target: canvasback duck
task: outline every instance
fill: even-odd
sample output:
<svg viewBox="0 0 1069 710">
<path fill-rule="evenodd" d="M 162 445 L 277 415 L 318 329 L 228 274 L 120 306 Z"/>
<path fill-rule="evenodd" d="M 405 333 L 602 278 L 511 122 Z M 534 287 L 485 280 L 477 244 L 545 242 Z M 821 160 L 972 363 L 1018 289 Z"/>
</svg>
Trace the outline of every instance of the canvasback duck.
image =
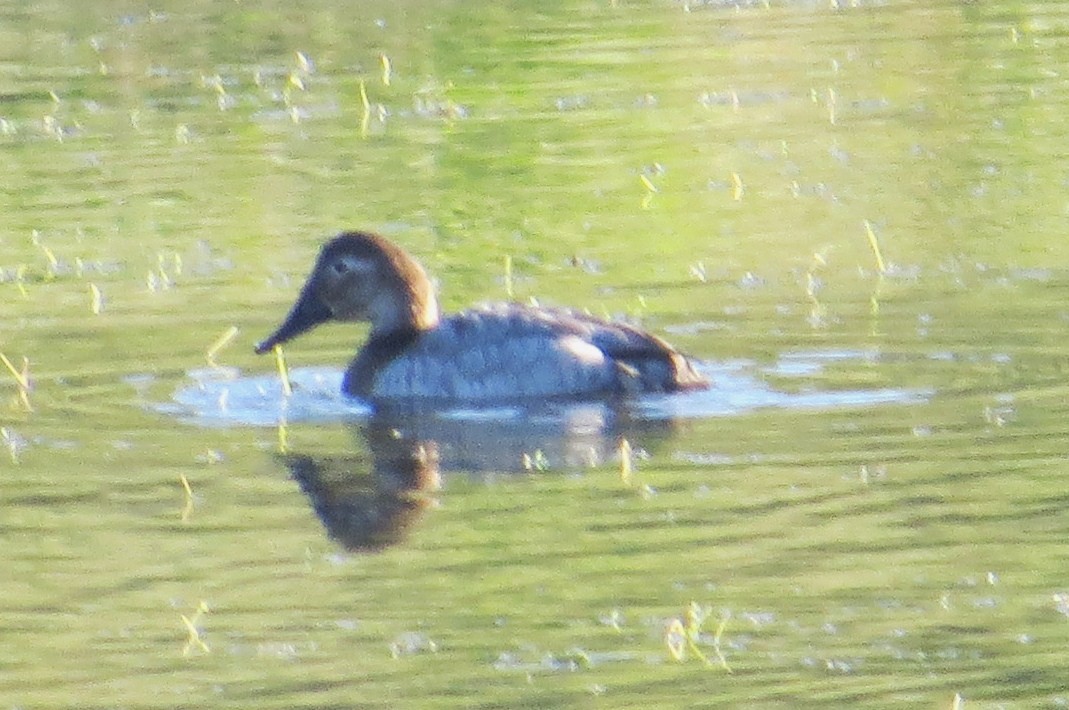
<svg viewBox="0 0 1069 710">
<path fill-rule="evenodd" d="M 396 244 L 380 236 L 363 232 L 345 232 L 325 244 L 295 304 L 277 330 L 255 347 L 259 355 L 326 321 L 370 321 L 369 338 L 347 369 L 341 386 L 345 394 L 373 402 L 462 403 L 559 398 L 581 399 L 704 388 L 709 384 L 690 361 L 665 341 L 632 325 L 607 321 L 569 310 L 506 303 L 482 306 L 442 318 L 430 280 L 420 264 Z"/>
</svg>

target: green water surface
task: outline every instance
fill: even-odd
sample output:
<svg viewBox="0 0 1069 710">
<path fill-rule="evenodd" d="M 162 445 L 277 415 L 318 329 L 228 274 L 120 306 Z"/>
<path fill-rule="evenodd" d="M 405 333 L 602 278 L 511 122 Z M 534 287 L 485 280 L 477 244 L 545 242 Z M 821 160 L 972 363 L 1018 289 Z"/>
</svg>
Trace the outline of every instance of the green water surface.
<svg viewBox="0 0 1069 710">
<path fill-rule="evenodd" d="M 1069 701 L 1069 443 L 1067 395 L 1069 264 L 1066 134 L 1069 14 L 1061 3 L 561 1 L 533 3 L 417 2 L 0 2 L 0 350 L 19 374 L 0 370 L 0 706 L 7 708 L 694 707 L 1064 707 Z M 780 405 L 747 406 L 745 387 L 728 413 L 692 412 L 628 436 L 636 457 L 628 476 L 610 448 L 585 467 L 553 460 L 445 470 L 409 498 L 398 536 L 372 555 L 351 551 L 328 533 L 281 452 L 346 463 L 339 489 L 363 495 L 375 460 L 360 418 L 220 426 L 183 418 L 171 404 L 196 383 L 210 346 L 233 326 L 239 332 L 213 359 L 239 378 L 270 378 L 275 364 L 251 349 L 285 314 L 323 239 L 344 228 L 378 229 L 413 251 L 436 277 L 445 308 L 512 296 L 634 319 L 716 367 L 725 364 L 786 398 Z M 364 331 L 324 327 L 286 348 L 291 367 L 343 367 Z M 895 401 L 794 407 L 807 393 L 911 392 Z"/>
</svg>

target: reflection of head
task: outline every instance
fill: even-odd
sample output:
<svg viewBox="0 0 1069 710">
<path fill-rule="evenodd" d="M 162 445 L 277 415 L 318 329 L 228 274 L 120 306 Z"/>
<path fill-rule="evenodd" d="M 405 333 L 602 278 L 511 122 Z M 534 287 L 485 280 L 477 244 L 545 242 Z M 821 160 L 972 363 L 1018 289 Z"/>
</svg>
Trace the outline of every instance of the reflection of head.
<svg viewBox="0 0 1069 710">
<path fill-rule="evenodd" d="M 329 535 L 350 551 L 371 552 L 381 550 L 403 540 L 411 526 L 434 501 L 430 493 L 437 490 L 439 482 L 437 450 L 433 443 L 410 442 L 388 434 L 377 436 L 368 431 L 372 452 L 372 466 L 368 476 L 366 456 L 347 456 L 317 457 L 295 453 L 282 455 L 282 459 L 307 496 Z"/>
</svg>

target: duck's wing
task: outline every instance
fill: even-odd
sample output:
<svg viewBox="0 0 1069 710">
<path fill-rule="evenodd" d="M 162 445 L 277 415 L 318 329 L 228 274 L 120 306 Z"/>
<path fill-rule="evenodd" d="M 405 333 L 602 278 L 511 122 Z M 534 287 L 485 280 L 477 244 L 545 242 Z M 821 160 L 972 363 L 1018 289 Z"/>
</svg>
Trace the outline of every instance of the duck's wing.
<svg viewBox="0 0 1069 710">
<path fill-rule="evenodd" d="M 496 314 L 512 324 L 513 335 L 539 336 L 554 339 L 577 337 L 595 347 L 616 365 L 620 389 L 630 392 L 673 391 L 708 387 L 708 380 L 697 371 L 690 360 L 663 339 L 630 324 L 606 320 L 584 313 L 568 309 L 550 308 L 532 308 L 520 305 L 506 304 L 485 307 L 468 313 L 485 313 Z"/>
<path fill-rule="evenodd" d="M 625 389 L 644 391 L 673 391 L 708 387 L 708 380 L 696 370 L 692 361 L 663 339 L 630 324 L 604 320 L 587 315 L 574 313 L 570 315 L 587 330 L 589 341 L 618 364 L 621 370 L 621 381 Z"/>
</svg>

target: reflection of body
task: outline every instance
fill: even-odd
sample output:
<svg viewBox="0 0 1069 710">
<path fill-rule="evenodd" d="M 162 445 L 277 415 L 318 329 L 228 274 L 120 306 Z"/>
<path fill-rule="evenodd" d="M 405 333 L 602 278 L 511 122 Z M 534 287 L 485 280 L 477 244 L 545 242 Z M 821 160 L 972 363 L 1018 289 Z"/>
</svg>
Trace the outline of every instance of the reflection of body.
<svg viewBox="0 0 1069 710">
<path fill-rule="evenodd" d="M 281 458 L 306 494 L 329 535 L 350 551 L 376 551 L 401 542 L 427 509 L 433 507 L 440 480 L 440 469 L 468 473 L 514 473 L 541 466 L 554 470 L 575 470 L 597 465 L 614 456 L 620 439 L 627 438 L 649 448 L 667 437 L 675 424 L 671 421 L 620 421 L 624 415 L 601 405 L 591 404 L 539 412 L 516 418 L 468 420 L 439 416 L 374 416 L 370 422 L 353 427 L 359 453 L 323 456 L 300 453 L 283 454 Z"/>
<path fill-rule="evenodd" d="M 340 235 L 324 246 L 302 293 L 282 325 L 256 348 L 260 354 L 327 320 L 371 321 L 369 339 L 348 369 L 342 386 L 345 393 L 380 403 L 435 404 L 557 398 L 588 398 L 703 388 L 709 385 L 686 358 L 663 340 L 631 325 L 606 321 L 572 311 L 505 304 L 483 307 L 441 319 L 430 282 L 421 266 L 400 248 L 380 236 L 353 232 Z"/>
<path fill-rule="evenodd" d="M 473 419 L 451 414 L 413 416 L 400 413 L 375 417 L 383 421 L 388 416 L 394 428 L 406 439 L 435 442 L 442 470 L 470 473 L 516 473 L 532 468 L 546 468 L 552 471 L 577 471 L 601 465 L 617 456 L 621 437 L 644 447 L 654 447 L 669 436 L 678 423 L 674 420 L 632 420 L 624 410 L 599 403 L 585 403 L 513 411 L 511 416 L 491 417 L 477 410 L 470 413 Z"/>
</svg>

